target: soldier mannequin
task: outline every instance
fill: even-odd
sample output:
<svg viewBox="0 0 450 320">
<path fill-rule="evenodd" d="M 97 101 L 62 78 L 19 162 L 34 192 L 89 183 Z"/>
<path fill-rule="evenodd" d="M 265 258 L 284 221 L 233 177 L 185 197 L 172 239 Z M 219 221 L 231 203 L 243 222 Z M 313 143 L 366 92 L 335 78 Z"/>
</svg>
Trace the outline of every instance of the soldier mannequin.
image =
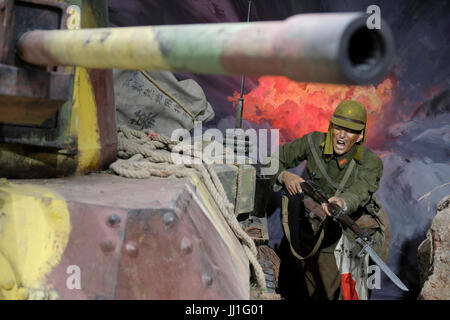
<svg viewBox="0 0 450 320">
<path fill-rule="evenodd" d="M 373 194 L 378 188 L 383 169 L 382 161 L 378 156 L 365 147 L 367 113 L 365 107 L 359 102 L 347 100 L 340 103 L 336 109 L 331 119 L 329 128 L 327 133 L 313 132 L 286 144 L 281 147 L 279 153 L 279 169 L 277 174 L 272 177 L 272 184 L 283 184 L 289 194 L 290 211 L 294 202 L 297 207 L 299 202 L 295 202 L 295 195 L 302 193 L 300 184 L 305 179 L 285 170 L 298 166 L 303 160 L 307 160 L 306 171 L 323 192 L 329 195 L 329 201 L 337 203 L 348 214 L 356 220 L 362 216 L 370 217 L 375 223 L 376 227 L 372 229 L 373 236 L 377 242 L 375 250 L 379 252 L 386 248 L 385 234 L 387 222 L 386 214 Z M 327 218 L 327 222 L 320 228 L 324 235 L 318 244 L 317 251 L 301 259 L 295 258 L 291 253 L 285 237 L 281 246 L 280 293 L 287 299 L 293 298 L 334 299 L 339 296 L 340 276 L 334 255 L 334 249 L 342 234 L 341 226 Z M 328 208 L 323 204 L 323 211 L 329 215 Z M 382 254 L 383 259 L 387 259 L 387 254 Z"/>
</svg>

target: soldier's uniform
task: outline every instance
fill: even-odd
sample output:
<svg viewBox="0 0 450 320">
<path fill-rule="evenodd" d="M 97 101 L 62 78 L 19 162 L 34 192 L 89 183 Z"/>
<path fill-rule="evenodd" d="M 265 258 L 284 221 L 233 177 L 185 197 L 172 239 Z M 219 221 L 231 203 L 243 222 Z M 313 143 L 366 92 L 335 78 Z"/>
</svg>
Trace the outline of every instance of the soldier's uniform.
<svg viewBox="0 0 450 320">
<path fill-rule="evenodd" d="M 387 251 L 385 247 L 388 224 L 387 217 L 380 204 L 374 196 L 374 192 L 378 189 L 383 169 L 382 161 L 378 156 L 364 146 L 365 137 L 361 143 L 357 143 L 345 154 L 338 156 L 332 152 L 331 131 L 332 123 L 345 127 L 349 127 L 349 120 L 363 118 L 360 122 L 364 122 L 364 126 L 353 126 L 350 122 L 350 129 L 361 130 L 365 127 L 365 107 L 360 104 L 356 108 L 364 108 L 364 116 L 355 116 L 355 103 L 342 102 L 338 107 L 332 119 L 328 133 L 314 132 L 283 145 L 279 151 L 279 169 L 277 174 L 272 177 L 272 184 L 280 183 L 279 175 L 287 169 L 297 167 L 303 160 L 307 160 L 306 171 L 320 189 L 325 192 L 328 197 L 337 196 L 343 200 L 345 212 L 355 219 L 369 217 L 376 221 L 377 227 L 372 231 L 376 244 L 373 249 L 385 260 L 387 259 Z M 305 282 L 309 297 L 321 299 L 334 299 L 340 283 L 340 277 L 334 255 L 334 249 L 342 234 L 341 228 L 334 221 L 328 222 L 319 228 L 323 234 L 320 244 L 314 252 L 306 257 L 302 256 L 298 265 Z"/>
</svg>

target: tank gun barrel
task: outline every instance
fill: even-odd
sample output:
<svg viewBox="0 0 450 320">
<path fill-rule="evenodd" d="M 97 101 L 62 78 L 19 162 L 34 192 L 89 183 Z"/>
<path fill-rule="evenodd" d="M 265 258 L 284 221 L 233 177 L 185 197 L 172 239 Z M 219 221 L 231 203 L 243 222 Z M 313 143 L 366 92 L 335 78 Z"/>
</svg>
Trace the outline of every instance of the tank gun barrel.
<svg viewBox="0 0 450 320">
<path fill-rule="evenodd" d="M 175 25 L 67 30 L 38 30 L 30 31 L 22 35 L 17 44 L 19 56 L 26 62 L 37 65 L 76 66 L 98 69 L 165 70 L 176 72 L 189 72 L 211 74 L 260 75 L 283 75 L 297 81 L 357 84 L 367 84 L 379 81 L 385 76 L 390 67 L 394 49 L 393 39 L 389 26 L 382 20 L 381 29 L 368 29 L 366 25 L 367 15 L 363 13 L 327 13 L 325 14 L 299 14 L 282 21 L 271 21 L 263 22 Z"/>
</svg>

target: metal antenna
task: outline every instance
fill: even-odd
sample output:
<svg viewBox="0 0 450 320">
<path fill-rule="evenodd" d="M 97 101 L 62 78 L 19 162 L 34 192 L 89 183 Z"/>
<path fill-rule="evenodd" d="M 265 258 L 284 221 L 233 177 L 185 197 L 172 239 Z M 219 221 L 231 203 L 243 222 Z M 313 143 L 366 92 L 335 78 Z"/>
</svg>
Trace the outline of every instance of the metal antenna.
<svg viewBox="0 0 450 320">
<path fill-rule="evenodd" d="M 244 101 L 243 96 L 244 85 L 245 77 L 246 76 L 242 75 L 241 82 L 240 96 L 238 100 L 236 117 L 235 128 L 241 128 L 242 126 L 242 118 Z M 249 0 L 248 8 L 247 23 L 250 21 L 251 4 L 252 2 L 253 1 Z"/>
</svg>

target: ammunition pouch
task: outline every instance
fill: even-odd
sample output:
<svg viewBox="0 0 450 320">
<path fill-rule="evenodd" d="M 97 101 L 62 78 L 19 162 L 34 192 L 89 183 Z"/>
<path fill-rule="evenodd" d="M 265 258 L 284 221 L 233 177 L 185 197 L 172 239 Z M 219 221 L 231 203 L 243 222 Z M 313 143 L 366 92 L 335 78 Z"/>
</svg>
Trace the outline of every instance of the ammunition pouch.
<svg viewBox="0 0 450 320">
<path fill-rule="evenodd" d="M 373 248 L 378 255 L 386 262 L 388 257 L 389 252 L 390 240 L 390 223 L 387 214 L 382 205 L 377 198 L 373 195 L 371 200 L 364 208 L 364 212 L 365 214 L 360 217 L 367 217 L 368 230 L 369 234 L 373 235 L 376 243 Z M 378 228 L 369 228 L 374 223 L 368 223 L 375 220 Z"/>
<path fill-rule="evenodd" d="M 373 195 L 371 201 L 362 208 L 353 214 L 351 215 L 357 224 L 371 235 L 374 239 L 376 243 L 372 247 L 377 254 L 386 262 L 389 254 L 390 236 L 390 224 L 386 212 L 377 198 Z M 353 233 L 349 232 L 348 234 L 354 237 Z"/>
</svg>

